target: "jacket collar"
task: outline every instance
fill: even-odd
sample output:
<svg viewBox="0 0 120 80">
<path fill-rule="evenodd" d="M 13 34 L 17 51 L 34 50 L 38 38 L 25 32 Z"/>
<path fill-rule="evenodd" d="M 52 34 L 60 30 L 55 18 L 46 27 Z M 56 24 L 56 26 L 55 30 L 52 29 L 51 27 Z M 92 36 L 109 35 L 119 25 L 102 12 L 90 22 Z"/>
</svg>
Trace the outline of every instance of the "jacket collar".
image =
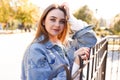
<svg viewBox="0 0 120 80">
<path fill-rule="evenodd" d="M 61 46 L 59 44 L 55 44 L 50 41 L 48 41 L 45 43 L 44 44 L 47 49 L 49 49 L 55 46 Z M 43 36 L 39 37 L 39 38 L 35 40 L 35 42 L 39 42 L 44 39 L 44 36 Z"/>
</svg>

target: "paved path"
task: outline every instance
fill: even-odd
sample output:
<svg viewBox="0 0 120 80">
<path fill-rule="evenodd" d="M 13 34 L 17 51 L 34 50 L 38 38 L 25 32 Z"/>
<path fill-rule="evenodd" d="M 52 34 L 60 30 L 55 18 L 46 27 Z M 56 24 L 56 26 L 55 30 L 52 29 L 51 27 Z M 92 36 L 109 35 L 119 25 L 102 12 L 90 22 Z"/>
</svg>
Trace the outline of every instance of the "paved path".
<svg viewBox="0 0 120 80">
<path fill-rule="evenodd" d="M 34 34 L 32 33 L 19 33 L 17 34 L 9 34 L 3 35 L 5 34 L 0 34 L 0 80 L 20 80 L 21 67 L 21 63 L 24 52 L 26 48 L 32 40 L 34 36 Z"/>
</svg>

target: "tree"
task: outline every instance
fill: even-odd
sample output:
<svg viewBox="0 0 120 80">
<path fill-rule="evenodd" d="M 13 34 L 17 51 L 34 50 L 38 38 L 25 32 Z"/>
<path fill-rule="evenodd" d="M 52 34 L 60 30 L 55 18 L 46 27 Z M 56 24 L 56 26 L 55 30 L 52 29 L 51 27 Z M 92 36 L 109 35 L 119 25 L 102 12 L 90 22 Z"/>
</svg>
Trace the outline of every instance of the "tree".
<svg viewBox="0 0 120 80">
<path fill-rule="evenodd" d="M 120 34 L 120 14 L 118 14 L 113 18 L 115 19 L 111 22 L 112 24 L 110 26 L 110 32 L 111 30 L 113 34 L 118 35 Z"/>
<path fill-rule="evenodd" d="M 30 25 L 34 23 L 37 24 L 35 23 L 38 19 L 39 20 L 40 15 L 40 11 L 39 8 L 31 3 L 30 4 L 28 0 L 0 0 L 0 23 L 4 24 L 2 25 L 6 27 L 7 24 L 9 23 L 10 26 L 9 29 L 14 29 L 18 26 L 16 25 L 17 26 L 12 26 L 17 23 L 18 25 L 18 22 L 23 23 L 26 25 L 30 24 L 28 25 Z"/>
<path fill-rule="evenodd" d="M 0 22 L 3 23 L 3 28 L 5 28 L 7 23 L 9 19 L 13 14 L 14 12 L 10 5 L 10 0 L 0 0 L 1 4 L 0 5 Z"/>
<path fill-rule="evenodd" d="M 41 15 L 37 13 L 39 13 L 39 12 L 38 8 L 34 5 L 27 2 L 29 0 L 20 0 L 18 4 L 20 5 L 18 7 L 17 5 L 16 17 L 15 18 L 19 20 L 21 23 L 26 23 L 24 24 L 30 23 L 34 23 L 36 20 L 36 15 L 37 17 Z"/>
<path fill-rule="evenodd" d="M 95 17 L 93 17 L 93 12 L 89 9 L 87 5 L 86 5 L 84 6 L 79 9 L 78 8 L 78 12 L 77 10 L 73 15 L 78 19 L 80 19 L 87 22 L 89 24 L 96 24 L 92 22 L 95 22 L 96 21 Z M 95 21 L 94 21 L 94 20 L 95 20 Z"/>
<path fill-rule="evenodd" d="M 99 20 L 96 20 L 98 19 L 94 17 L 92 10 L 89 9 L 87 5 L 86 5 L 82 7 L 77 10 L 73 15 L 78 19 L 80 19 L 88 23 L 89 24 L 91 24 L 95 26 L 93 29 L 94 29 L 98 36 L 99 34 L 100 29 L 99 24 Z"/>
</svg>

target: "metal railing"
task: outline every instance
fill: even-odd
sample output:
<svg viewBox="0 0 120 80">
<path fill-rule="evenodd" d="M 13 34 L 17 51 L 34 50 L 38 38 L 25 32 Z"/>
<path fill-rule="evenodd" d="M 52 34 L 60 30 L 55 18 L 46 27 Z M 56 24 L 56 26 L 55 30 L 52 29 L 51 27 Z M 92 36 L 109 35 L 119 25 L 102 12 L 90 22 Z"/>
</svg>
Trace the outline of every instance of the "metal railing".
<svg viewBox="0 0 120 80">
<path fill-rule="evenodd" d="M 106 65 L 107 55 L 109 52 L 110 51 L 116 51 L 116 50 L 120 52 L 120 37 L 115 37 L 111 36 L 113 37 L 107 37 L 103 39 L 99 42 L 93 47 L 91 49 L 90 56 L 89 60 L 88 60 L 85 62 L 84 63 L 80 69 L 76 72 L 76 74 L 71 77 L 70 76 L 69 71 L 64 65 L 60 66 L 61 67 L 59 68 L 64 67 L 68 76 L 66 76 L 70 78 L 67 78 L 67 80 L 73 80 L 77 77 L 76 76 L 80 74 L 80 76 L 82 71 L 82 80 L 105 80 L 106 78 Z M 52 78 L 51 76 L 49 80 L 52 80 Z"/>
<path fill-rule="evenodd" d="M 106 62 L 108 50 L 109 52 L 110 50 L 113 51 L 117 50 L 118 51 L 119 50 L 120 52 L 120 37 L 107 37 L 103 39 L 99 42 L 92 48 L 91 49 L 90 57 L 88 61 L 87 61 L 85 65 L 86 65 L 87 69 L 86 67 L 87 71 L 87 73 L 84 73 L 84 70 L 83 73 L 85 77 L 85 79 L 83 80 L 105 80 L 106 66 Z M 85 69 L 84 67 L 83 70 Z"/>
</svg>

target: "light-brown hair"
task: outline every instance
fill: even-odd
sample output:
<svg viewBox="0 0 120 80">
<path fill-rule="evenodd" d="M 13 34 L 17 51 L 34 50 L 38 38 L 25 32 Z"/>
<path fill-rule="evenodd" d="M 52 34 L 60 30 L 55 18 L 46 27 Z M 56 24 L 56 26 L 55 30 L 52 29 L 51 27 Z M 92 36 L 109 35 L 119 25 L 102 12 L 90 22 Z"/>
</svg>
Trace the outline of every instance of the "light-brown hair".
<svg viewBox="0 0 120 80">
<path fill-rule="evenodd" d="M 65 15 L 66 21 L 65 26 L 63 31 L 58 37 L 58 38 L 63 44 L 65 42 L 69 32 L 69 25 L 67 21 L 68 17 L 67 16 L 66 11 L 63 6 L 62 8 L 60 5 L 56 4 L 52 4 L 46 8 L 42 14 L 40 18 L 40 19 L 37 30 L 35 37 L 35 39 L 39 38 L 40 36 L 44 35 L 44 40 L 40 41 L 43 43 L 48 41 L 49 39 L 48 33 L 45 28 L 43 24 L 43 21 L 45 21 L 47 15 L 50 11 L 54 9 L 58 9 L 62 11 L 63 11 L 64 15 Z"/>
</svg>

